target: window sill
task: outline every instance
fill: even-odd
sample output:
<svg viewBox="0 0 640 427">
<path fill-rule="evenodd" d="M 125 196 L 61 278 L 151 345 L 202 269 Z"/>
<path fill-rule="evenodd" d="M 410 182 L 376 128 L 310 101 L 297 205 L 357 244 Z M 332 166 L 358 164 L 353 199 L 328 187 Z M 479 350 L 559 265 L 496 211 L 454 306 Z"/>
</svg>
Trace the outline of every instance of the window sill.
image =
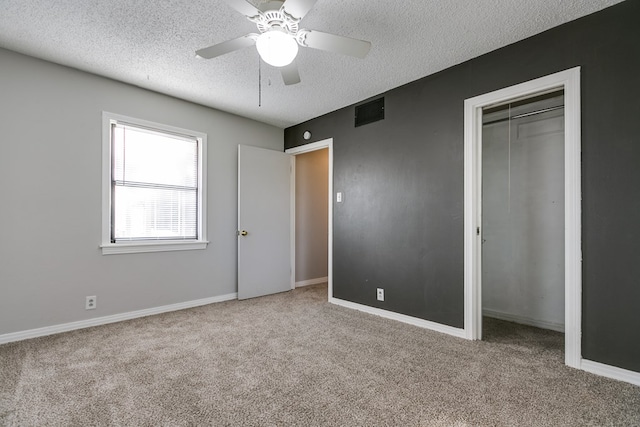
<svg viewBox="0 0 640 427">
<path fill-rule="evenodd" d="M 170 251 L 197 250 L 206 249 L 208 241 L 201 240 L 199 241 L 163 241 L 120 243 L 113 244 L 113 243 L 104 244 L 100 246 L 103 255 L 135 253 L 161 252 Z"/>
</svg>

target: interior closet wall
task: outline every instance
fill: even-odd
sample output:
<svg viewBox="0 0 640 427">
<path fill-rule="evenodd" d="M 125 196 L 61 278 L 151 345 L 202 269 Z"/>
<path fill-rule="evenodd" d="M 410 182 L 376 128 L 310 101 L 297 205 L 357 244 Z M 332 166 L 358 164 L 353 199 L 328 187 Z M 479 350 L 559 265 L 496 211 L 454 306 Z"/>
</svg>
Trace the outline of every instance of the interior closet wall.
<svg viewBox="0 0 640 427">
<path fill-rule="evenodd" d="M 564 331 L 564 122 L 563 96 L 561 96 L 503 108 L 498 111 L 484 115 L 482 146 L 482 238 L 482 281 L 483 315 L 559 331 Z"/>
<path fill-rule="evenodd" d="M 328 149 L 322 149 L 296 156 L 296 184 L 295 195 L 296 199 L 295 234 L 296 238 L 295 269 L 295 280 L 297 285 L 303 282 L 325 279 L 328 275 Z"/>
</svg>

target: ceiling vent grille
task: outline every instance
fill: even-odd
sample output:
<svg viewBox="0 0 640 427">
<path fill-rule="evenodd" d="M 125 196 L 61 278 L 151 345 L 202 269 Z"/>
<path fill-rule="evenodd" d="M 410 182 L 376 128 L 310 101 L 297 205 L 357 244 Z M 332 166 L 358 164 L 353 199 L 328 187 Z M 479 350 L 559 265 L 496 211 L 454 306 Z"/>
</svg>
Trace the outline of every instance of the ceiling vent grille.
<svg viewBox="0 0 640 427">
<path fill-rule="evenodd" d="M 365 104 L 360 105 L 355 108 L 355 127 L 356 127 L 375 122 L 384 119 L 384 96 L 375 100 L 369 102 Z"/>
</svg>

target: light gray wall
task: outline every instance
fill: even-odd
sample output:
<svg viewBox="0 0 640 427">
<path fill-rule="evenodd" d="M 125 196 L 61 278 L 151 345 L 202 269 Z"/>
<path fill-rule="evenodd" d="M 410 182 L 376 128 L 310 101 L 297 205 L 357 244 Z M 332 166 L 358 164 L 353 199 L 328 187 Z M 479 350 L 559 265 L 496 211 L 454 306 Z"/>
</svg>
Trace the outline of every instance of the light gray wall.
<svg viewBox="0 0 640 427">
<path fill-rule="evenodd" d="M 295 277 L 296 282 L 326 277 L 328 276 L 328 149 L 324 149 L 302 154 L 296 156 L 296 232 Z"/>
<path fill-rule="evenodd" d="M 237 144 L 244 144 L 279 150 L 283 150 L 283 130 L 274 127 L 75 70 L 0 49 L 0 223 L 2 227 L 0 242 L 0 334 L 8 333 L 227 294 L 236 292 L 237 162 Z M 103 256 L 99 248 L 101 240 L 101 111 L 106 111 L 208 133 L 208 238 L 211 242 L 206 250 Z M 87 295 L 97 295 L 98 309 L 90 311 L 83 309 Z"/>
</svg>

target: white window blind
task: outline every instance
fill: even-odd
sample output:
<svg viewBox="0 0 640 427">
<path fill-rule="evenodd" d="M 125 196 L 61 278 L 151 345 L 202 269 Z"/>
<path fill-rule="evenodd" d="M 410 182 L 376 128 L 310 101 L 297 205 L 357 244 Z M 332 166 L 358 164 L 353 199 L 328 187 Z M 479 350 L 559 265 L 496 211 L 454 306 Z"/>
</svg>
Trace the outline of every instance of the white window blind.
<svg viewBox="0 0 640 427">
<path fill-rule="evenodd" d="M 198 240 L 198 235 L 198 152 L 199 138 L 174 134 L 120 122 L 111 122 L 112 149 L 111 170 L 111 243 L 151 240 Z"/>
</svg>

